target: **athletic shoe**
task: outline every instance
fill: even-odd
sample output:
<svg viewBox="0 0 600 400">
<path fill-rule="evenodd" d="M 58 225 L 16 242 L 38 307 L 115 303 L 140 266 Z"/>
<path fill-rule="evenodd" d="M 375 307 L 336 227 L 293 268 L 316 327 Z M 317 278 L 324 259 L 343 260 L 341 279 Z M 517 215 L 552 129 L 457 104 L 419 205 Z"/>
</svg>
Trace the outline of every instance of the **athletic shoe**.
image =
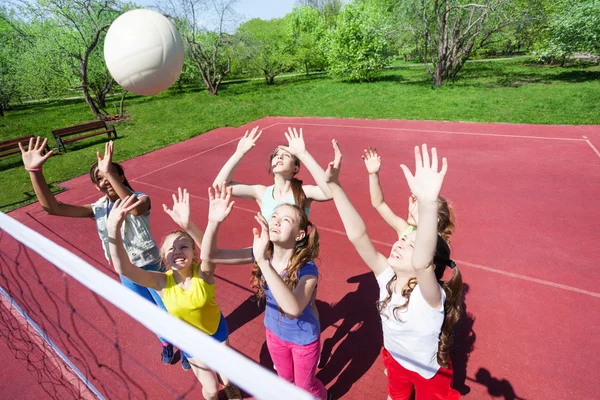
<svg viewBox="0 0 600 400">
<path fill-rule="evenodd" d="M 188 359 L 187 358 L 181 350 L 180 349 L 181 359 L 181 363 L 183 370 L 188 371 L 186 370 L 190 370 L 191 366 Z"/>
<path fill-rule="evenodd" d="M 236 386 L 231 383 L 227 384 L 229 385 L 224 386 L 224 390 L 227 398 L 229 400 L 243 400 L 242 395 L 240 391 Z"/>
<path fill-rule="evenodd" d="M 163 362 L 165 365 L 169 365 L 173 359 L 174 355 L 173 345 L 171 344 L 166 344 L 168 345 L 163 345 L 162 349 L 162 353 L 161 357 Z"/>
</svg>

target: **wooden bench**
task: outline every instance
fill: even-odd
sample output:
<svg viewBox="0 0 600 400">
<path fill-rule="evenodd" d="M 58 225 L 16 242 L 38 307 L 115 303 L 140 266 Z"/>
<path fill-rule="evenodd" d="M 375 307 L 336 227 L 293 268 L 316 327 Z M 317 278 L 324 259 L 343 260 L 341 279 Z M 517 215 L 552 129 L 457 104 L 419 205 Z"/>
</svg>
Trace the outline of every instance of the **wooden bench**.
<svg viewBox="0 0 600 400">
<path fill-rule="evenodd" d="M 28 148 L 30 139 L 35 136 L 32 134 L 30 135 L 24 136 L 0 142 L 0 158 L 14 154 L 20 153 L 20 150 L 18 146 L 19 143 L 22 143 L 23 147 L 27 149 Z M 44 154 L 49 150 L 48 145 L 44 150 Z"/>
<path fill-rule="evenodd" d="M 114 138 L 118 137 L 116 131 L 112 126 L 108 127 L 105 121 L 95 121 L 93 122 L 71 126 L 65 128 L 57 129 L 51 131 L 56 141 L 58 149 L 66 152 L 66 144 L 82 139 L 102 134 L 107 134 L 109 140 L 111 137 L 111 133 Z M 75 136 L 67 139 L 70 136 Z"/>
</svg>

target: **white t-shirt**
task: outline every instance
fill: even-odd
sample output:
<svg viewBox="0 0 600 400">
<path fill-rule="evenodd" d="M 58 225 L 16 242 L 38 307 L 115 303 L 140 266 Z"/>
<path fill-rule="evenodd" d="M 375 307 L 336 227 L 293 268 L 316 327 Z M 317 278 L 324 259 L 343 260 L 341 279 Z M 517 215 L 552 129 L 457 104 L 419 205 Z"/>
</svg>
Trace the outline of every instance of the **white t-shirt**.
<svg viewBox="0 0 600 400">
<path fill-rule="evenodd" d="M 424 378 L 429 379 L 435 375 L 441 366 L 437 362 L 437 356 L 439 337 L 445 314 L 442 306 L 440 310 L 434 309 L 425 301 L 417 284 L 411 294 L 409 303 L 407 308 L 403 310 L 398 310 L 394 317 L 393 309 L 404 304 L 406 300 L 401 293 L 393 292 L 391 300 L 381 314 L 384 342 L 384 346 L 394 359 L 406 369 L 416 372 Z M 380 302 L 388 296 L 386 286 L 395 274 L 389 265 L 377 278 L 380 291 Z M 445 292 L 438 284 L 442 297 L 442 305 L 445 302 Z"/>
</svg>

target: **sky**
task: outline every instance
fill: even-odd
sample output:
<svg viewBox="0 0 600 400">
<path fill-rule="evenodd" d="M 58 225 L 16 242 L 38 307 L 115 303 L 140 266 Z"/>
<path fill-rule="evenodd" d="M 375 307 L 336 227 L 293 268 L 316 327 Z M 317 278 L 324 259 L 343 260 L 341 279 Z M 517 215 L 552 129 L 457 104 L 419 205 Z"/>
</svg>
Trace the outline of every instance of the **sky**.
<svg viewBox="0 0 600 400">
<path fill-rule="evenodd" d="M 246 21 L 254 18 L 269 19 L 282 17 L 291 11 L 296 0 L 239 0 L 235 7 L 236 13 L 239 14 L 240 22 Z M 134 3 L 148 7 L 156 3 L 156 0 L 133 0 Z"/>
</svg>

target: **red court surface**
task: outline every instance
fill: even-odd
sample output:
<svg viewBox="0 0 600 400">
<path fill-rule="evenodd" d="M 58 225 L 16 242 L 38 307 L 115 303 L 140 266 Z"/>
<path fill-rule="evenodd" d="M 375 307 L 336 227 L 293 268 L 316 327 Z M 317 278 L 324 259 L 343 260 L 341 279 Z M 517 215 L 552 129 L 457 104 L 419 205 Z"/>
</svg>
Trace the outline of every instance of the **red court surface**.
<svg viewBox="0 0 600 400">
<path fill-rule="evenodd" d="M 599 391 L 600 271 L 595 265 L 600 256 L 597 227 L 600 222 L 600 126 L 558 126 L 298 118 L 266 118 L 239 128 L 222 128 L 125 162 L 126 175 L 135 190 L 147 193 L 152 198 L 152 231 L 157 240 L 176 227 L 161 208 L 181 186 L 192 193 L 193 217 L 200 227 L 206 225 L 207 189 L 246 129 L 260 124 L 264 136 L 238 167 L 233 180 L 249 183 L 272 184 L 266 168 L 269 153 L 285 140 L 283 133 L 289 126 L 303 128 L 308 149 L 322 166 L 332 159 L 331 138 L 337 138 L 344 154 L 341 182 L 365 221 L 380 251 L 387 255 L 396 237 L 370 205 L 367 173 L 360 155 L 369 144 L 377 148 L 383 160 L 380 176 L 387 203 L 400 215 L 405 215 L 409 192 L 399 165 L 403 162 L 413 168 L 413 145 L 424 143 L 437 147 L 439 154 L 448 158 L 449 169 L 442 193 L 455 208 L 458 223 L 451 247 L 467 288 L 465 298 L 467 317 L 458 325 L 452 357 L 457 388 L 469 399 L 594 399 Z M 13 290 L 17 302 L 39 297 L 44 312 L 38 316 L 54 341 L 107 398 L 175 398 L 189 391 L 188 398 L 200 398 L 201 392 L 192 373 L 182 371 L 179 365 L 165 366 L 159 362 L 159 342 L 152 334 L 45 263 L 32 254 L 30 264 L 36 265 L 39 273 L 12 271 L 36 290 Z M 317 298 L 323 330 L 321 339 L 330 358 L 317 375 L 336 397 L 346 399 L 385 399 L 386 380 L 379 354 L 382 344 L 380 321 L 375 308 L 378 292 L 374 278 L 346 238 L 333 202 L 312 205 L 311 218 L 321 234 L 320 280 Z M 217 268 L 217 299 L 229 323 L 231 345 L 252 359 L 268 365 L 262 316 L 249 298 L 249 266 Z M 37 203 L 12 212 L 11 216 L 78 254 L 93 265 L 117 278 L 106 264 L 93 221 L 47 216 Z M 220 244 L 231 248 L 251 245 L 252 216 L 259 208 L 254 202 L 238 199 L 232 215 L 221 229 Z M 61 184 L 69 190 L 57 196 L 61 202 L 82 204 L 94 202 L 99 194 L 85 175 Z M 15 368 L 2 367 L 3 376 L 20 384 L 23 399 L 38 391 L 24 368 L 25 360 L 0 359 Z M 314 181 L 304 169 L 299 176 L 306 184 Z M 60 321 L 60 328 L 49 327 L 50 320 Z M 6 239 L 2 238 L 4 249 L 14 248 Z M 115 342 L 119 344 L 120 352 L 113 351 Z M 58 156 L 48 162 L 61 162 Z"/>
</svg>

